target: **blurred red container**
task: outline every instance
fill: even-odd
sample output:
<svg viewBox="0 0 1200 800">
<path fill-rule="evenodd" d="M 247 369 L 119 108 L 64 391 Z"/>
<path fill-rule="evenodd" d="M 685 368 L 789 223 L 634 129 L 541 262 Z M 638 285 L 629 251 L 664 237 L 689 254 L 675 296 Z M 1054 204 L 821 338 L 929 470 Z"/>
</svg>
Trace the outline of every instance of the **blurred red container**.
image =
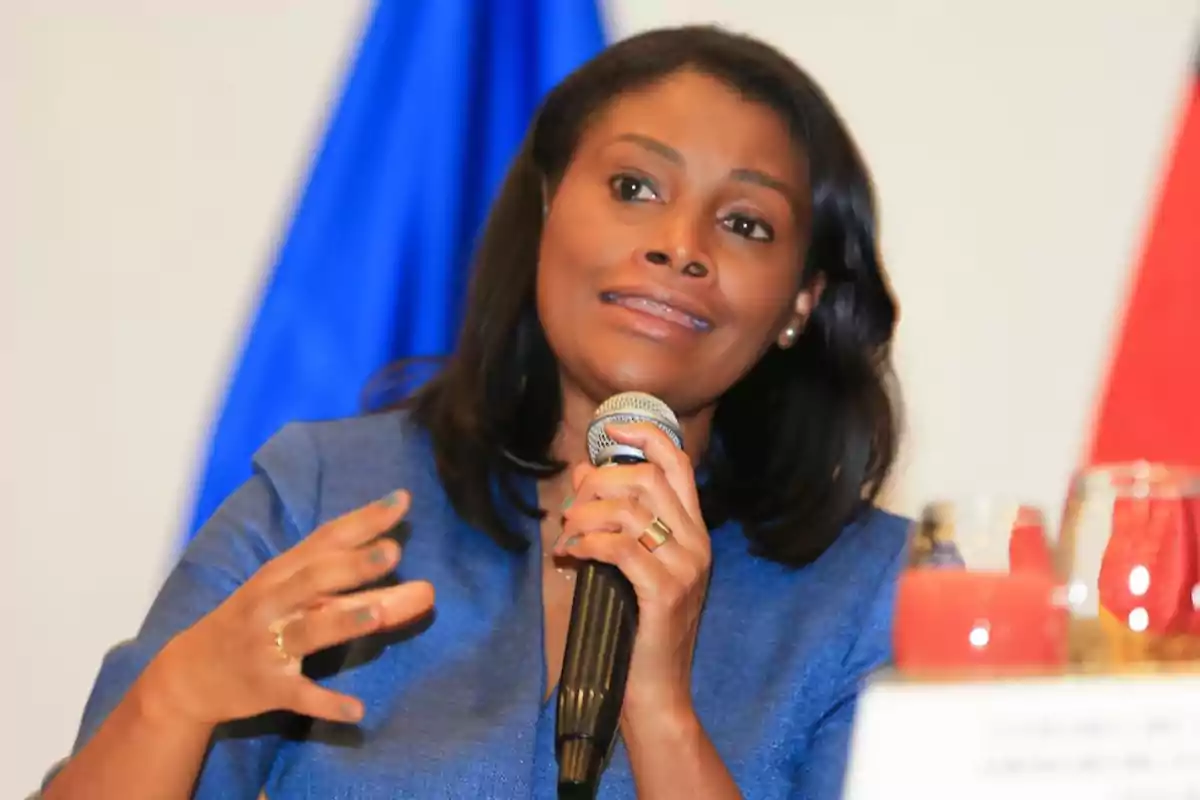
<svg viewBox="0 0 1200 800">
<path fill-rule="evenodd" d="M 894 658 L 897 669 L 909 675 L 945 675 L 986 676 L 1062 670 L 1066 663 L 1068 615 L 1041 512 L 1031 506 L 983 499 L 953 503 L 936 503 L 928 506 L 912 537 L 910 566 L 900 575 L 894 621 Z"/>
<path fill-rule="evenodd" d="M 1200 501 L 1200 473 L 1191 468 L 1141 462 L 1092 467 L 1079 473 L 1074 480 L 1064 515 L 1059 549 L 1069 581 L 1067 588 L 1071 611 L 1071 658 L 1085 666 L 1111 668 L 1134 664 L 1183 666 L 1200 661 L 1200 548 L 1198 544 Z"/>
</svg>

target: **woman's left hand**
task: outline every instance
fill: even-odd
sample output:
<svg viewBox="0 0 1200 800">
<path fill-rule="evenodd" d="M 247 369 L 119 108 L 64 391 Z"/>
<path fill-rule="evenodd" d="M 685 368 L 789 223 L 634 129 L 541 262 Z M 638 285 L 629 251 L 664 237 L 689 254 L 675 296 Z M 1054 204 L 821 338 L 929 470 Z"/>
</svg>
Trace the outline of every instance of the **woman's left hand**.
<svg viewBox="0 0 1200 800">
<path fill-rule="evenodd" d="M 554 547 L 557 554 L 616 565 L 630 581 L 636 593 L 639 615 L 622 714 L 658 713 L 691 713 L 691 667 L 699 620 L 707 588 L 711 562 L 711 542 L 702 518 L 692 467 L 688 456 L 653 424 L 640 423 L 607 428 L 613 440 L 639 448 L 646 454 L 646 463 L 600 467 L 581 465 L 573 471 L 575 498 L 563 515 L 563 533 Z M 670 530 L 666 541 L 658 546 L 645 534 L 658 519 Z"/>
</svg>

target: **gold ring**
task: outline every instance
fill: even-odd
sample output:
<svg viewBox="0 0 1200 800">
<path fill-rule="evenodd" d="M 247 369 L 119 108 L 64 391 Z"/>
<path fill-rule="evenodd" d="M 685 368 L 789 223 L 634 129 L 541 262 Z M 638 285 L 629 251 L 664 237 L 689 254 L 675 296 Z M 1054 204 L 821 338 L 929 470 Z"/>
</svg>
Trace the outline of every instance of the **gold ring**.
<svg viewBox="0 0 1200 800">
<path fill-rule="evenodd" d="M 275 647 L 280 657 L 287 662 L 291 662 L 297 660 L 286 650 L 284 639 L 284 630 L 286 626 L 294 617 L 278 619 L 267 628 L 273 637 Z"/>
<path fill-rule="evenodd" d="M 669 526 L 659 518 L 655 517 L 647 527 L 641 533 L 638 538 L 639 543 L 650 552 L 654 552 L 659 547 L 666 543 L 673 535 Z"/>
</svg>

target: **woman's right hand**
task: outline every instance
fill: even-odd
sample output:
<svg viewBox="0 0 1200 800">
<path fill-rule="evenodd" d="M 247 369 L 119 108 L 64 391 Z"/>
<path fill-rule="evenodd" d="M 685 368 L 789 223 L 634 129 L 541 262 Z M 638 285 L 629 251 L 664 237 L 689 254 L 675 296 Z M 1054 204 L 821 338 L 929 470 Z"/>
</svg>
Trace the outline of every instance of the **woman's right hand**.
<svg viewBox="0 0 1200 800">
<path fill-rule="evenodd" d="M 207 726 L 279 709 L 332 721 L 355 722 L 363 713 L 360 700 L 324 688 L 301 674 L 302 657 L 349 640 L 409 623 L 432 609 L 434 595 L 430 583 L 418 582 L 348 593 L 389 573 L 400 560 L 399 544 L 381 535 L 402 519 L 410 504 L 408 492 L 400 491 L 324 524 L 296 546 L 267 563 L 213 611 L 171 640 L 151 663 L 140 680 L 155 710 Z"/>
</svg>

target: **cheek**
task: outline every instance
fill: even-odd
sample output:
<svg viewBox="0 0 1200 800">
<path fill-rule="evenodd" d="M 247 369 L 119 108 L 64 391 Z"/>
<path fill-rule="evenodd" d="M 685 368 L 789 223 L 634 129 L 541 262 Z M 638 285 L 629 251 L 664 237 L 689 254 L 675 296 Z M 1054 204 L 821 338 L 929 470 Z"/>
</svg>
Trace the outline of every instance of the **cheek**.
<svg viewBox="0 0 1200 800">
<path fill-rule="evenodd" d="M 554 200 L 551 214 L 547 218 L 539 248 L 538 283 L 539 306 L 545 313 L 553 313 L 553 306 L 569 306 L 574 302 L 589 300 L 599 288 L 600 277 L 629 259 L 636 249 L 637 231 L 616 219 L 605 195 L 564 182 Z"/>
<path fill-rule="evenodd" d="M 586 225 L 579 225 L 557 205 L 547 222 L 539 249 L 539 258 L 536 276 L 537 310 L 551 347 L 560 359 L 569 354 L 577 331 L 580 313 L 596 290 L 593 285 L 597 261 L 596 254 L 599 245 Z"/>
<path fill-rule="evenodd" d="M 608 194 L 608 190 L 565 181 L 557 195 L 543 235 L 543 255 L 546 266 L 583 273 L 614 265 L 626 258 L 634 247 L 633 241 L 637 232 L 635 227 L 621 221 Z"/>
<path fill-rule="evenodd" d="M 757 263 L 734 269 L 727 269 L 721 279 L 721 288 L 736 318 L 739 337 L 745 340 L 748 348 L 753 348 L 762 340 L 773 341 L 779 330 L 792 316 L 796 294 L 799 289 L 799 276 L 796 270 L 788 264 L 772 265 Z"/>
</svg>

